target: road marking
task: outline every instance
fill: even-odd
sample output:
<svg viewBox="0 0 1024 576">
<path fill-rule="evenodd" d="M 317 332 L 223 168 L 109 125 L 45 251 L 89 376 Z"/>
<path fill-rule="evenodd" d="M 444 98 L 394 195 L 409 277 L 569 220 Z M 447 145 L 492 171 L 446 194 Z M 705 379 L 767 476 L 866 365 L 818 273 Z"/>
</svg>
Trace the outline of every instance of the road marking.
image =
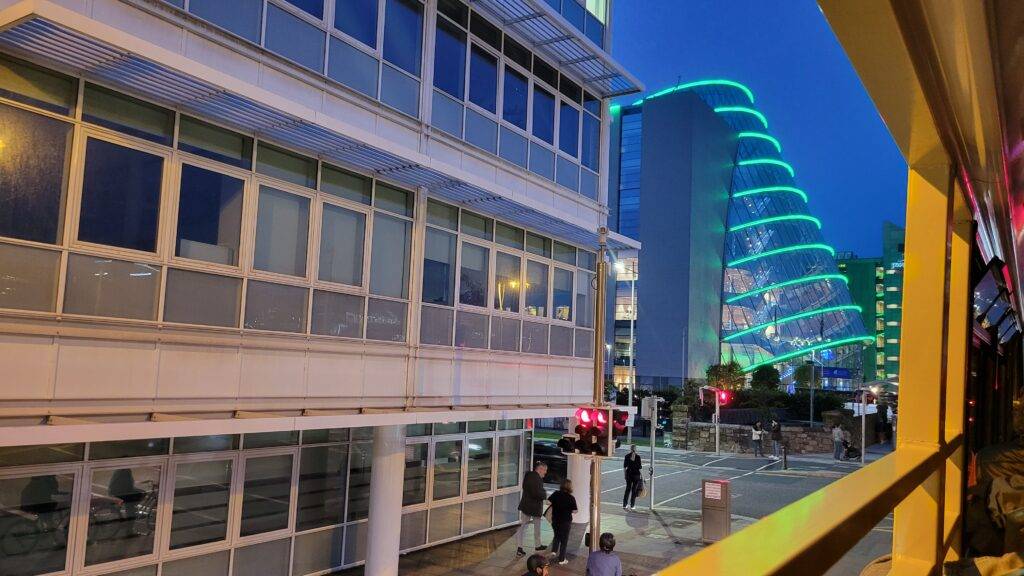
<svg viewBox="0 0 1024 576">
<path fill-rule="evenodd" d="M 661 506 L 667 503 L 701 491 L 700 487 L 690 491 L 665 500 L 656 504 L 655 506 Z M 776 463 L 773 461 L 761 467 L 751 471 L 728 478 L 727 480 L 733 480 L 751 475 L 763 470 L 769 466 L 770 466 Z"/>
<path fill-rule="evenodd" d="M 731 457 L 727 456 L 726 457 L 722 457 L 717 459 L 712 460 L 701 465 L 699 466 L 702 467 L 706 467 L 710 465 L 711 464 L 725 460 Z"/>
<path fill-rule="evenodd" d="M 682 473 L 689 471 L 689 469 L 682 469 L 684 470 L 679 470 L 665 474 L 656 474 L 654 478 L 658 479 Z M 625 484 L 621 486 L 619 486 L 603 490 L 602 489 L 602 494 L 606 493 L 620 489 L 625 488 Z M 649 477 L 647 480 L 649 481 Z"/>
</svg>

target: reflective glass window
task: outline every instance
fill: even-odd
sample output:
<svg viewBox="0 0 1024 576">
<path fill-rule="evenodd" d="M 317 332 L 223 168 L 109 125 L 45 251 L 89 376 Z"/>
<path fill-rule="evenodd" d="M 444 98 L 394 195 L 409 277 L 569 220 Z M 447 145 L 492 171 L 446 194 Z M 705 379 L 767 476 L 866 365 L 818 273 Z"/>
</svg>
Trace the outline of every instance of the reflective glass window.
<svg viewBox="0 0 1024 576">
<path fill-rule="evenodd" d="M 547 306 L 548 300 L 548 265 L 533 261 L 528 260 L 526 274 L 526 307 L 525 309 L 526 313 L 532 316 L 548 316 Z"/>
<path fill-rule="evenodd" d="M 335 445 L 308 447 L 301 450 L 296 517 L 296 530 L 302 530 L 344 522 L 344 497 L 348 474 L 348 444 L 338 444 Z"/>
<path fill-rule="evenodd" d="M 31 310 L 50 312 L 55 311 L 57 280 L 60 262 L 60 252 L 29 247 L 6 244 L 0 244 L 0 270 L 4 270 L 0 277 L 0 308 Z"/>
<path fill-rule="evenodd" d="M 472 109 L 467 109 L 466 113 L 465 140 L 469 143 L 485 150 L 493 154 L 497 154 L 497 140 L 498 126 L 495 121 L 479 113 Z"/>
<path fill-rule="evenodd" d="M 306 430 L 302 432 L 301 444 L 317 444 L 328 443 L 347 442 L 350 438 L 350 429 L 346 428 L 333 428 L 331 429 L 324 429 Z"/>
<path fill-rule="evenodd" d="M 425 236 L 422 301 L 429 303 L 450 306 L 454 304 L 456 242 L 456 236 L 433 228 L 427 228 Z"/>
<path fill-rule="evenodd" d="M 430 199 L 427 204 L 427 222 L 433 225 L 442 227 L 454 231 L 458 230 L 459 212 L 457 207 L 435 201 Z"/>
<path fill-rule="evenodd" d="M 149 320 L 155 320 L 157 295 L 159 290 L 161 272 L 159 266 L 148 265 L 101 257 L 70 254 L 68 258 L 67 281 L 65 289 L 64 313 Z"/>
<path fill-rule="evenodd" d="M 583 98 L 583 107 L 588 112 L 599 118 L 601 115 L 601 100 L 594 96 L 588 92 L 584 91 Z"/>
<path fill-rule="evenodd" d="M 500 222 L 496 222 L 495 227 L 495 242 L 515 249 L 522 250 L 524 245 L 523 237 L 524 233 L 523 229 L 511 226 Z"/>
<path fill-rule="evenodd" d="M 160 196 L 164 162 L 162 157 L 97 139 L 89 139 L 86 148 L 78 237 L 81 241 L 150 252 L 156 251 Z"/>
<path fill-rule="evenodd" d="M 452 441 L 440 441 L 435 443 L 434 451 L 433 486 L 433 500 L 440 500 L 461 495 L 462 477 L 462 441 L 457 439 Z"/>
<path fill-rule="evenodd" d="M 176 466 L 169 549 L 176 549 L 224 540 L 227 535 L 228 517 L 232 472 L 232 460 L 218 460 L 214 461 L 190 462 L 180 463 Z"/>
<path fill-rule="evenodd" d="M 308 290 L 304 288 L 250 280 L 247 284 L 244 328 L 300 333 L 305 331 Z"/>
<path fill-rule="evenodd" d="M 377 212 L 374 216 L 370 268 L 371 266 L 370 289 L 371 293 L 386 296 L 401 298 L 408 298 L 408 289 L 412 224 L 408 221 Z"/>
<path fill-rule="evenodd" d="M 357 286 L 362 284 L 363 256 L 366 218 L 365 214 L 330 204 L 323 203 L 318 276 L 321 281 L 333 282 Z"/>
<path fill-rule="evenodd" d="M 190 0 L 189 5 L 190 12 L 252 42 L 258 43 L 260 38 L 263 0 L 236 0 L 232 2 L 225 2 L 221 0 Z"/>
<path fill-rule="evenodd" d="M 600 120 L 588 114 L 583 114 L 582 141 L 582 146 L 580 158 L 583 165 L 593 170 L 598 170 L 600 158 Z"/>
<path fill-rule="evenodd" d="M 299 438 L 299 432 L 294 430 L 285 431 L 250 433 L 244 435 L 244 449 L 249 450 L 260 448 L 286 446 L 290 446 L 298 444 Z"/>
<path fill-rule="evenodd" d="M 548 326 L 545 324 L 524 321 L 522 329 L 522 343 L 521 350 L 523 353 L 546 354 L 548 351 Z"/>
<path fill-rule="evenodd" d="M 468 212 L 463 211 L 461 221 L 461 231 L 465 234 L 491 241 L 493 232 L 493 220 Z"/>
<path fill-rule="evenodd" d="M 377 208 L 408 217 L 412 217 L 413 213 L 413 196 L 410 192 L 378 182 L 373 204 Z"/>
<path fill-rule="evenodd" d="M 502 34 L 500 30 L 481 16 L 479 12 L 474 11 L 471 16 L 470 29 L 473 35 L 483 40 L 488 44 L 497 50 L 501 50 L 502 46 Z"/>
<path fill-rule="evenodd" d="M 484 314 L 477 314 L 464 311 L 459 311 L 456 317 L 455 338 L 454 343 L 456 347 L 475 348 L 482 349 L 488 347 L 488 342 L 489 328 L 488 323 L 489 317 Z"/>
<path fill-rule="evenodd" d="M 372 340 L 402 342 L 406 341 L 407 305 L 403 302 L 371 298 L 368 303 L 367 314 L 366 338 Z"/>
<path fill-rule="evenodd" d="M 334 167 L 328 164 L 322 164 L 320 190 L 325 193 L 341 198 L 368 205 L 372 203 L 372 179 Z"/>
<path fill-rule="evenodd" d="M 0 467 L 6 467 L 36 464 L 47 464 L 65 462 L 71 462 L 84 460 L 84 443 L 66 443 L 58 444 L 0 447 Z"/>
<path fill-rule="evenodd" d="M 549 352 L 551 355 L 564 356 L 574 356 L 573 337 L 573 329 L 569 327 L 557 326 L 552 325 L 550 332 L 550 348 Z"/>
<path fill-rule="evenodd" d="M 503 97 L 503 116 L 504 120 L 524 130 L 527 128 L 528 82 L 526 77 L 509 67 L 505 67 Z"/>
<path fill-rule="evenodd" d="M 154 550 L 157 521 L 161 471 L 160 467 L 140 465 L 126 467 L 94 470 L 88 481 L 90 498 L 88 516 L 88 532 L 86 540 L 84 562 L 87 566 L 151 554 Z"/>
<path fill-rule="evenodd" d="M 465 432 L 466 430 L 465 422 L 440 422 L 433 425 L 433 434 L 437 435 L 460 434 Z"/>
<path fill-rule="evenodd" d="M 526 70 L 531 70 L 532 55 L 527 49 L 510 37 L 506 35 L 503 42 L 503 52 L 510 60 L 518 64 Z"/>
<path fill-rule="evenodd" d="M 178 148 L 187 152 L 246 169 L 251 168 L 253 139 L 249 137 L 213 125 L 182 114 L 179 121 L 178 136 Z"/>
<path fill-rule="evenodd" d="M 362 334 L 364 297 L 355 295 L 315 290 L 313 296 L 313 306 L 311 322 L 311 333 L 321 335 L 355 338 L 360 338 Z"/>
<path fill-rule="evenodd" d="M 553 88 L 557 86 L 558 80 L 558 73 L 553 67 L 549 65 L 536 55 L 534 55 L 532 68 L 535 76 L 546 83 Z"/>
<path fill-rule="evenodd" d="M 376 98 L 378 93 L 378 72 L 379 64 L 376 58 L 350 45 L 344 41 L 330 37 L 330 51 L 327 75 L 331 78 L 347 86 L 372 98 Z"/>
<path fill-rule="evenodd" d="M 103 126 L 133 136 L 166 145 L 171 145 L 174 126 L 174 112 L 115 91 L 91 84 L 86 84 L 83 100 L 83 110 L 82 117 L 84 121 Z"/>
<path fill-rule="evenodd" d="M 496 309 L 511 312 L 519 312 L 521 288 L 521 261 L 520 257 L 498 252 L 495 261 L 495 298 L 494 305 Z"/>
<path fill-rule="evenodd" d="M 385 60 L 416 76 L 420 75 L 420 65 L 422 41 L 422 6 L 417 0 L 386 0 L 386 8 L 383 50 Z"/>
<path fill-rule="evenodd" d="M 232 567 L 232 576 L 289 576 L 289 564 L 291 549 L 291 537 L 253 545 L 236 548 L 234 552 Z"/>
<path fill-rule="evenodd" d="M 576 326 L 592 328 L 594 315 L 594 297 L 595 289 L 593 285 L 593 274 L 578 272 L 576 282 Z"/>
<path fill-rule="evenodd" d="M 65 567 L 67 552 L 67 532 L 70 528 L 74 477 L 70 474 L 41 474 L 36 476 L 0 479 L 0 493 L 5 497 L 0 502 L 0 514 L 4 519 L 3 534 L 0 538 L 0 566 L 4 566 L 4 574 L 10 576 L 32 576 L 62 571 Z"/>
<path fill-rule="evenodd" d="M 382 66 L 381 90 L 380 98 L 382 102 L 410 116 L 419 117 L 419 102 L 420 82 L 401 72 L 389 65 Z"/>
<path fill-rule="evenodd" d="M 309 198 L 264 186 L 260 188 L 253 265 L 257 270 L 302 277 L 306 276 L 306 257 L 309 223 Z"/>
<path fill-rule="evenodd" d="M 248 536 L 287 528 L 289 524 L 289 513 L 291 498 L 293 456 L 289 454 L 260 457 L 250 457 L 245 460 L 245 465 L 240 526 L 239 536 Z"/>
<path fill-rule="evenodd" d="M 560 320 L 571 321 L 574 296 L 573 272 L 559 268 L 555 268 L 553 272 L 552 283 L 552 307 L 555 318 Z"/>
<path fill-rule="evenodd" d="M 288 59 L 317 72 L 322 72 L 324 67 L 324 61 L 326 33 L 319 28 L 295 16 L 271 3 L 268 3 L 266 28 L 264 42 L 266 48 Z"/>
<path fill-rule="evenodd" d="M 0 162 L 0 236 L 53 244 L 58 242 L 63 220 L 63 205 L 67 189 L 72 131 L 71 124 L 9 106 L 0 104 L 0 140 L 3 144 Z M 0 59 L 0 86 L 3 80 L 4 62 Z"/>
<path fill-rule="evenodd" d="M 484 530 L 491 527 L 492 510 L 492 498 L 488 497 L 480 499 L 468 501 L 464 504 L 462 534 L 468 534 Z"/>
<path fill-rule="evenodd" d="M 438 308 L 431 306 L 422 306 L 420 313 L 420 344 L 426 344 L 452 346 L 454 311 L 449 308 Z"/>
<path fill-rule="evenodd" d="M 175 250 L 176 256 L 227 265 L 237 265 L 240 237 L 243 202 L 244 180 L 187 164 L 183 164 L 181 170 L 178 207 L 177 236 Z"/>
<path fill-rule="evenodd" d="M 168 454 L 170 442 L 168 438 L 155 438 L 149 439 L 92 442 L 89 446 L 89 460 L 99 460 L 148 456 L 164 455 Z"/>
<path fill-rule="evenodd" d="M 69 114 L 76 104 L 79 80 L 30 63 L 3 55 L 0 59 L 0 96 L 62 114 Z M 11 141 L 4 137 L 5 142 L 10 146 Z"/>
<path fill-rule="evenodd" d="M 556 182 L 562 186 L 574 191 L 578 191 L 580 169 L 578 164 L 573 160 L 568 159 L 560 155 L 557 157 L 556 174 Z"/>
<path fill-rule="evenodd" d="M 403 488 L 403 506 L 417 504 L 425 502 L 426 493 L 428 444 L 424 443 L 406 445 L 405 454 L 405 466 Z"/>
<path fill-rule="evenodd" d="M 335 4 L 334 24 L 336 28 L 372 48 L 376 47 L 377 24 L 378 14 L 378 0 L 338 0 Z"/>
<path fill-rule="evenodd" d="M 491 319 L 491 328 L 490 347 L 492 350 L 515 351 L 519 351 L 520 329 L 520 321 L 517 319 L 498 316 L 493 316 Z"/>
<path fill-rule="evenodd" d="M 313 189 L 316 185 L 317 163 L 314 159 L 260 142 L 257 148 L 257 155 L 256 172 L 278 178 L 285 181 Z"/>
<path fill-rule="evenodd" d="M 462 248 L 460 274 L 460 303 L 477 306 L 487 306 L 488 280 L 489 249 L 469 243 L 463 243 Z"/>
<path fill-rule="evenodd" d="M 575 103 L 580 103 L 582 96 L 582 90 L 579 85 L 574 82 L 564 75 L 559 75 L 559 90 L 566 98 Z"/>
<path fill-rule="evenodd" d="M 500 126 L 500 142 L 499 153 L 502 158 L 523 168 L 527 168 L 528 147 L 528 143 L 526 138 L 504 126 Z"/>
<path fill-rule="evenodd" d="M 358 442 L 352 444 L 350 449 L 348 503 L 347 508 L 347 520 L 352 521 L 368 518 L 369 499 L 372 468 L 372 442 Z"/>
<path fill-rule="evenodd" d="M 443 18 L 438 18 L 435 39 L 434 74 L 434 86 L 460 100 L 464 98 L 466 34 L 461 30 Z"/>
<path fill-rule="evenodd" d="M 284 0 L 292 5 L 297 7 L 305 12 L 318 19 L 322 19 L 324 12 L 324 0 Z"/>
<path fill-rule="evenodd" d="M 580 112 L 572 106 L 563 102 L 560 107 L 559 118 L 559 149 L 563 152 L 571 156 L 576 157 L 579 149 L 578 143 L 579 131 L 579 118 Z"/>
<path fill-rule="evenodd" d="M 571 265 L 575 265 L 576 261 L 576 249 L 572 246 L 555 241 L 553 251 L 553 258 L 557 261 Z"/>
<path fill-rule="evenodd" d="M 456 503 L 449 505 L 430 509 L 429 521 L 428 538 L 429 542 L 436 542 L 453 538 L 457 536 L 461 533 L 461 519 L 462 503 Z"/>
<path fill-rule="evenodd" d="M 240 305 L 241 279 L 176 269 L 169 269 L 165 292 L 164 321 L 213 326 L 237 327 Z"/>
<path fill-rule="evenodd" d="M 491 490 L 492 475 L 493 443 L 493 438 L 468 438 L 467 443 L 467 495 Z"/>
<path fill-rule="evenodd" d="M 401 523 L 400 542 L 400 550 L 407 550 L 425 544 L 427 527 L 427 510 L 423 510 L 415 512 L 408 512 L 403 514 Z"/>
<path fill-rule="evenodd" d="M 461 137 L 463 132 L 463 119 L 464 107 L 461 103 L 439 91 L 435 90 L 433 94 L 433 102 L 431 112 L 431 125 L 436 128 L 457 137 Z"/>
<path fill-rule="evenodd" d="M 531 233 L 526 233 L 526 251 L 547 258 L 551 258 L 551 239 Z"/>
<path fill-rule="evenodd" d="M 508 436 L 502 436 L 498 437 L 497 486 L 498 489 L 516 486 L 519 482 L 519 470 L 520 454 L 522 439 L 519 434 Z"/>
<path fill-rule="evenodd" d="M 240 439 L 238 435 L 206 435 L 204 436 L 198 436 L 180 437 L 174 438 L 173 448 L 173 452 L 177 454 L 234 450 L 238 449 Z"/>
<path fill-rule="evenodd" d="M 471 47 L 470 70 L 470 81 L 469 100 L 478 106 L 492 113 L 496 112 L 497 92 L 497 58 L 475 45 Z"/>
<path fill-rule="evenodd" d="M 593 358 L 594 332 L 590 330 L 576 329 L 575 334 L 575 356 L 582 358 Z"/>
<path fill-rule="evenodd" d="M 552 180 L 554 179 L 554 161 L 555 155 L 552 151 L 536 142 L 530 142 L 530 152 L 529 169 L 533 172 L 539 175 Z"/>
<path fill-rule="evenodd" d="M 463 27 L 468 27 L 469 11 L 468 6 L 459 0 L 438 0 L 438 12 L 449 18 Z"/>
</svg>

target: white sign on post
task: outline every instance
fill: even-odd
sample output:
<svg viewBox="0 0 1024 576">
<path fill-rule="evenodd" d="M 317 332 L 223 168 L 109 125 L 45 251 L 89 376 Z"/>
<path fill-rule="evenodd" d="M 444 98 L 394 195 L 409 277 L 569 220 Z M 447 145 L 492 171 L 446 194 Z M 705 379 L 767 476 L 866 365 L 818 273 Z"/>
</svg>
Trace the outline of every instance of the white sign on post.
<svg viewBox="0 0 1024 576">
<path fill-rule="evenodd" d="M 718 500 L 722 500 L 722 493 L 721 484 L 714 482 L 704 482 L 704 497 L 708 499 Z"/>
</svg>

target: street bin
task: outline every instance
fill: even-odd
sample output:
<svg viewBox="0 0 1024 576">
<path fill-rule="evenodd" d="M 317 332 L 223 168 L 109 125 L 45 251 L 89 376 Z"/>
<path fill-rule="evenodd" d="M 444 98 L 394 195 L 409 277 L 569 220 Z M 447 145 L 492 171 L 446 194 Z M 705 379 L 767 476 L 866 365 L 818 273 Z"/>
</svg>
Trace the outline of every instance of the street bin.
<svg viewBox="0 0 1024 576">
<path fill-rule="evenodd" d="M 702 541 L 706 544 L 714 543 L 730 535 L 731 531 L 731 509 L 730 482 L 726 480 L 703 479 L 702 484 L 701 513 L 702 519 Z"/>
</svg>

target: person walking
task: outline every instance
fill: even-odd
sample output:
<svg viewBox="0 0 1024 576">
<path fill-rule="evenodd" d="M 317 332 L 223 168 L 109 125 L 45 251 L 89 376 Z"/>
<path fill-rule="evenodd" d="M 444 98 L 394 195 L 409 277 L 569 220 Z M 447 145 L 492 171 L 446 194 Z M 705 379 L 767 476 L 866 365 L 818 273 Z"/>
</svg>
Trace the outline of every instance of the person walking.
<svg viewBox="0 0 1024 576">
<path fill-rule="evenodd" d="M 764 456 L 762 440 L 763 432 L 762 422 L 758 421 L 752 425 L 752 443 L 755 457 L 762 457 Z"/>
<path fill-rule="evenodd" d="M 773 458 L 777 460 L 780 459 L 780 455 L 782 447 L 783 438 L 782 434 L 781 425 L 777 420 L 773 419 L 771 422 L 771 427 L 770 431 L 773 450 Z"/>
<path fill-rule="evenodd" d="M 636 449 L 636 445 L 631 445 L 630 452 L 624 457 L 623 467 L 625 475 L 626 486 L 623 497 L 623 510 L 627 509 L 627 503 L 630 509 L 635 510 L 635 501 L 642 482 L 642 460 Z"/>
<path fill-rule="evenodd" d="M 578 511 L 577 502 L 572 494 L 573 489 L 571 480 L 565 479 L 558 490 L 553 493 L 548 499 L 550 503 L 551 513 L 551 522 L 554 533 L 554 537 L 551 544 L 551 555 L 557 555 L 558 564 L 565 564 L 569 561 L 566 559 L 567 545 L 571 528 L 573 515 Z"/>
<path fill-rule="evenodd" d="M 535 463 L 534 470 L 528 471 L 523 477 L 521 498 L 518 508 L 520 512 L 520 525 L 516 532 L 517 550 L 517 558 L 526 555 L 523 547 L 525 531 L 528 524 L 533 523 L 536 551 L 542 551 L 548 548 L 541 543 L 541 519 L 543 515 L 543 505 L 547 495 L 544 486 L 543 479 L 547 471 L 547 465 L 539 461 Z"/>
<path fill-rule="evenodd" d="M 835 461 L 841 461 L 843 452 L 843 430 L 837 422 L 832 429 L 833 449 L 834 447 L 833 455 Z"/>
<path fill-rule="evenodd" d="M 621 562 L 618 556 L 613 553 L 616 543 L 614 535 L 607 532 L 601 534 L 599 541 L 599 550 L 590 553 L 586 568 L 585 576 L 622 576 L 622 569 Z"/>
<path fill-rule="evenodd" d="M 549 560 L 542 554 L 533 554 L 526 560 L 527 572 L 522 576 L 549 576 Z"/>
</svg>

